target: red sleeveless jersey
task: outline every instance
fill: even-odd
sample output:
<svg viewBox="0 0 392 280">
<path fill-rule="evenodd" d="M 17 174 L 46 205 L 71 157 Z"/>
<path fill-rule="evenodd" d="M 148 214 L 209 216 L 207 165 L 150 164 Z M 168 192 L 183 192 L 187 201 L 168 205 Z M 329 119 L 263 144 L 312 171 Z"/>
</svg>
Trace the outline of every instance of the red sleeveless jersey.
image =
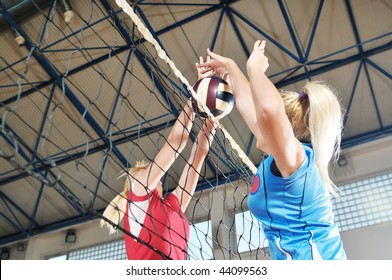
<svg viewBox="0 0 392 280">
<path fill-rule="evenodd" d="M 124 228 L 135 236 L 147 243 L 157 250 L 152 249 L 147 245 L 143 244 L 133 237 L 125 233 L 124 237 L 127 256 L 129 260 L 159 260 L 167 258 L 155 251 L 161 252 L 170 259 L 181 260 L 187 259 L 187 244 L 189 236 L 189 223 L 185 215 L 181 210 L 179 201 L 176 195 L 171 193 L 164 199 L 160 198 L 156 189 L 151 192 L 143 196 L 137 196 L 130 191 L 128 194 L 128 201 L 126 211 L 124 218 Z"/>
</svg>

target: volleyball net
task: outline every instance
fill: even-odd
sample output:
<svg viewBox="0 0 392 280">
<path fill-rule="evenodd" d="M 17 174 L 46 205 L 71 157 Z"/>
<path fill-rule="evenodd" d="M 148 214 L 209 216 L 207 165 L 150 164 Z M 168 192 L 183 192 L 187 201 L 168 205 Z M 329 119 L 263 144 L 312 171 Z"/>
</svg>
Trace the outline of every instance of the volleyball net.
<svg viewBox="0 0 392 280">
<path fill-rule="evenodd" d="M 138 8 L 132 7 L 124 0 L 116 1 L 121 10 L 109 1 L 75 1 L 71 2 L 74 15 L 70 24 L 64 24 L 59 1 L 52 1 L 50 6 L 25 23 L 17 24 L 10 13 L 4 10 L 4 14 L 12 27 L 26 39 L 24 50 L 16 53 L 19 58 L 12 61 L 12 57 L 2 53 L 2 79 L 8 87 L 2 87 L 1 108 L 1 145 L 0 154 L 3 171 L 1 175 L 2 185 L 23 184 L 22 190 L 31 189 L 38 192 L 47 205 L 34 211 L 29 222 L 22 223 L 21 227 L 33 229 L 44 221 L 45 211 L 54 211 L 53 220 L 63 217 L 79 219 L 90 215 L 101 219 L 103 211 L 113 198 L 122 192 L 125 178 L 118 178 L 119 174 L 130 169 L 140 160 L 153 161 L 155 156 L 165 142 L 173 124 L 191 96 L 197 99 L 191 85 L 168 55 L 157 38 L 135 12 Z M 247 210 L 247 199 L 255 167 L 221 123 L 217 121 L 217 131 L 199 177 L 198 187 L 185 214 L 189 219 L 191 231 L 187 254 L 189 259 L 255 259 L 268 258 L 264 236 L 259 222 Z M 178 183 L 183 168 L 186 164 L 192 143 L 188 144 L 163 179 L 164 194 L 171 192 Z M 194 142 L 204 120 L 197 116 L 190 134 L 190 142 Z M 133 235 L 125 230 L 121 220 L 112 226 L 123 234 Z M 1 213 L 7 213 L 7 206 L 0 206 Z M 147 247 L 151 246 L 147 241 L 139 240 Z M 6 43 L 11 46 L 13 42 L 9 39 Z M 197 79 L 196 68 L 193 82 Z"/>
</svg>

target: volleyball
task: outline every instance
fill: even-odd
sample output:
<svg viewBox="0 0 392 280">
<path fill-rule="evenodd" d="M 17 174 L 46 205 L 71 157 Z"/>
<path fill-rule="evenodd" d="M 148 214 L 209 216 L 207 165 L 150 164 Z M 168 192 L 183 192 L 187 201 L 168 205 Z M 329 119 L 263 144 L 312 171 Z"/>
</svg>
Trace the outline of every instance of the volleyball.
<svg viewBox="0 0 392 280">
<path fill-rule="evenodd" d="M 198 97 L 198 101 L 192 98 L 192 106 L 195 113 L 204 118 L 208 117 L 203 108 L 199 102 L 203 102 L 207 107 L 215 118 L 219 120 L 230 113 L 234 106 L 234 97 L 230 85 L 224 80 L 218 77 L 213 76 L 199 79 L 193 87 Z"/>
</svg>

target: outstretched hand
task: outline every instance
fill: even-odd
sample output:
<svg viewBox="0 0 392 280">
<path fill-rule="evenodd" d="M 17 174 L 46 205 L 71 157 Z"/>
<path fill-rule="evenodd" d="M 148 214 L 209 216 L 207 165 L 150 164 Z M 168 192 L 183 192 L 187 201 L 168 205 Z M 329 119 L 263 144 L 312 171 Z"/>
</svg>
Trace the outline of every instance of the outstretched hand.
<svg viewBox="0 0 392 280">
<path fill-rule="evenodd" d="M 202 56 L 199 57 L 199 62 L 197 62 L 195 63 L 198 75 L 197 80 L 208 77 L 213 75 L 212 71 L 211 69 L 207 69 L 207 67 L 203 65 L 210 63 L 211 59 L 210 56 L 208 56 L 206 57 L 206 61 L 205 63 Z"/>
<path fill-rule="evenodd" d="M 208 48 L 207 51 L 207 56 L 208 60 L 206 62 L 198 64 L 197 66 L 200 70 L 201 75 L 202 74 L 209 73 L 209 75 L 213 75 L 218 76 L 222 78 L 228 73 L 228 64 L 230 60 L 230 59 L 219 55 L 213 52 Z"/>
<path fill-rule="evenodd" d="M 253 51 L 248 59 L 247 64 L 247 70 L 249 75 L 250 70 L 262 71 L 263 74 L 266 71 L 269 66 L 268 59 L 264 54 L 265 50 L 266 41 L 257 40 L 254 45 Z"/>
</svg>

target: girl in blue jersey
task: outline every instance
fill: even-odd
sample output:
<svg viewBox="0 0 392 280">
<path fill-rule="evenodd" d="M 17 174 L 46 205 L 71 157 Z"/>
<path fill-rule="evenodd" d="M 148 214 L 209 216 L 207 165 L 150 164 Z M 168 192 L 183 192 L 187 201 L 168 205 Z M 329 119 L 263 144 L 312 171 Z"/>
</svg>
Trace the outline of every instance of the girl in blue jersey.
<svg viewBox="0 0 392 280">
<path fill-rule="evenodd" d="M 342 123 L 342 112 L 340 104 L 333 90 L 327 85 L 318 81 L 308 82 L 299 93 L 289 91 L 279 92 L 264 73 L 268 67 L 268 58 L 264 55 L 265 41 L 256 41 L 252 53 L 247 62 L 248 80 L 233 60 L 213 53 L 208 48 L 207 53 L 212 59 L 200 65 L 207 71 L 212 71 L 216 74 L 227 74 L 235 96 L 236 105 L 244 120 L 257 140 L 256 147 L 269 155 L 261 163 L 254 178 L 248 201 L 249 209 L 262 223 L 266 238 L 268 239 L 272 259 L 347 259 L 337 227 L 334 223 L 330 197 L 335 187 L 328 174 L 328 166 L 332 159 L 335 159 L 340 147 Z"/>
</svg>

